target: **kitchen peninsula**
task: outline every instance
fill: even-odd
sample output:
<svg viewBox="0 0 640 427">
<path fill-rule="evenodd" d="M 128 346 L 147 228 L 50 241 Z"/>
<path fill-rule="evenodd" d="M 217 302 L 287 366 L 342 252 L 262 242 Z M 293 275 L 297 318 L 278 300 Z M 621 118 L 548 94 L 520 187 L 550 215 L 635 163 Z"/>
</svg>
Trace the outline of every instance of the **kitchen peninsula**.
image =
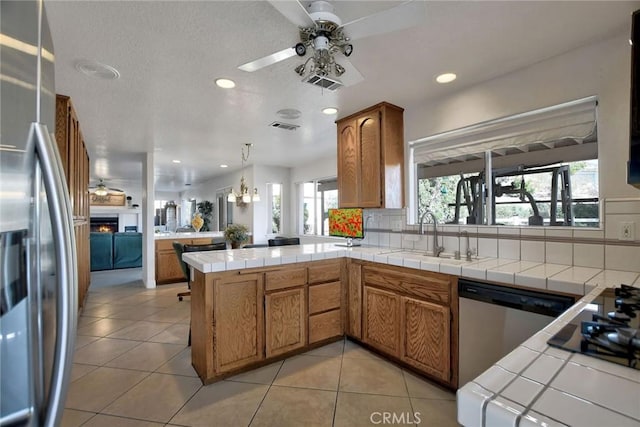
<svg viewBox="0 0 640 427">
<path fill-rule="evenodd" d="M 306 310 L 316 316 L 339 312 L 342 329 L 320 328 L 328 333 L 319 335 L 320 344 L 345 334 L 391 358 L 412 367 L 439 382 L 457 389 L 457 323 L 457 277 L 470 272 L 482 272 L 485 278 L 505 273 L 505 264 L 489 259 L 470 261 L 429 257 L 407 251 L 368 247 L 344 249 L 331 244 L 312 244 L 289 247 L 234 250 L 185 254 L 184 260 L 196 270 L 192 288 L 192 363 L 203 382 L 209 383 L 242 369 L 260 365 L 283 355 L 304 350 L 313 344 L 313 323 Z M 639 273 L 601 270 L 586 278 L 577 273 L 582 267 L 566 266 L 544 270 L 582 287 L 586 296 L 547 327 L 526 341 L 479 377 L 458 390 L 458 421 L 467 426 L 483 425 L 483 420 L 503 421 L 512 426 L 516 418 L 524 425 L 559 424 L 584 425 L 584 416 L 597 417 L 611 416 L 622 425 L 639 425 L 637 391 L 640 386 L 640 372 L 550 347 L 545 342 L 601 290 L 624 283 L 640 286 Z M 435 341 L 447 348 L 424 353 L 429 344 L 423 337 L 438 329 L 432 326 L 419 329 L 420 337 L 412 339 L 406 322 L 412 312 L 414 321 L 437 320 L 447 314 L 451 316 L 449 335 L 441 331 Z M 511 261 L 510 285 L 544 266 L 558 265 Z M 405 278 L 429 277 L 427 282 L 435 285 L 418 298 L 406 296 L 408 292 L 424 290 Z M 317 310 L 312 286 L 333 288 L 333 292 L 319 292 L 323 302 Z M 545 290 L 552 279 L 536 275 L 535 279 Z M 608 386 L 631 391 L 631 396 L 622 397 Z M 526 370 L 543 374 L 548 367 L 554 375 L 530 375 Z M 411 363 L 421 355 L 428 354 L 421 365 Z M 341 283 L 339 310 L 335 283 Z M 565 408 L 570 407 L 584 409 L 586 416 Z M 376 326 L 383 312 L 386 328 Z M 437 374 L 448 370 L 451 380 Z M 311 284 L 315 276 L 323 278 L 319 284 Z M 447 283 L 451 293 L 442 292 Z M 305 304 L 305 291 L 310 299 Z M 376 273 L 388 269 L 388 274 Z M 270 297 L 281 293 L 282 298 Z M 448 359 L 450 366 L 442 365 Z"/>
</svg>

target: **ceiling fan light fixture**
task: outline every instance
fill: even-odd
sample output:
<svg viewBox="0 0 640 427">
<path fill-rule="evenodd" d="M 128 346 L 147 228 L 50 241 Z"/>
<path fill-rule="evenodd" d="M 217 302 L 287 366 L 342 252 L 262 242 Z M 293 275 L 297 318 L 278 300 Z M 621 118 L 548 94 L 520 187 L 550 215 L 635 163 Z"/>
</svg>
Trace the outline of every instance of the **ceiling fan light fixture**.
<svg viewBox="0 0 640 427">
<path fill-rule="evenodd" d="M 352 44 L 348 44 L 343 46 L 342 51 L 345 56 L 348 57 L 352 54 L 353 50 L 353 46 Z"/>
<path fill-rule="evenodd" d="M 229 79 L 224 78 L 220 78 L 215 80 L 216 85 L 222 88 L 227 89 L 234 88 L 235 86 L 235 82 Z"/>
<path fill-rule="evenodd" d="M 436 79 L 437 82 L 443 84 L 449 83 L 455 80 L 456 80 L 457 76 L 455 73 L 444 73 L 437 76 Z"/>
<path fill-rule="evenodd" d="M 100 197 L 103 197 L 108 195 L 108 191 L 104 185 L 105 184 L 99 184 L 94 192 L 94 194 Z"/>
<path fill-rule="evenodd" d="M 337 62 L 335 65 L 335 71 L 337 76 L 339 77 L 343 75 L 345 71 L 345 68 L 339 64 Z"/>
</svg>

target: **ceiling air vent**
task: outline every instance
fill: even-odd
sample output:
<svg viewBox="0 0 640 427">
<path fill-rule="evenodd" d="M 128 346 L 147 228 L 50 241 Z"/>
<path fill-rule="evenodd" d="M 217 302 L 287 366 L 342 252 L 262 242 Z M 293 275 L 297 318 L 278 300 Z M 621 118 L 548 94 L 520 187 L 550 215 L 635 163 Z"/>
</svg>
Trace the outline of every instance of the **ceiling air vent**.
<svg viewBox="0 0 640 427">
<path fill-rule="evenodd" d="M 343 86 L 343 84 L 340 80 L 326 76 L 323 76 L 313 73 L 303 79 L 302 81 L 332 91 L 336 90 Z"/>
<path fill-rule="evenodd" d="M 272 122 L 269 126 L 275 128 L 282 129 L 290 131 L 293 131 L 300 127 L 299 125 L 291 124 L 275 121 L 276 122 Z"/>
</svg>

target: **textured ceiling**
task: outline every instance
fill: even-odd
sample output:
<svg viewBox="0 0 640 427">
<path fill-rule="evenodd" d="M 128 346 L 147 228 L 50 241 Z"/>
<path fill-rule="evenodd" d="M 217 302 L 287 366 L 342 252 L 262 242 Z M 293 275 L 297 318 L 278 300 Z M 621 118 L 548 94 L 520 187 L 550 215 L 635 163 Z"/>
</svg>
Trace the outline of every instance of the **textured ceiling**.
<svg viewBox="0 0 640 427">
<path fill-rule="evenodd" d="M 299 31 L 267 1 L 44 1 L 56 50 L 56 92 L 72 96 L 91 158 L 92 181 L 102 178 L 115 187 L 140 183 L 145 152 L 154 152 L 156 190 L 183 191 L 186 183 L 198 183 L 227 171 L 218 167 L 223 162 L 232 170 L 240 166 L 240 148 L 247 142 L 255 143 L 249 163 L 292 167 L 335 154 L 335 117 L 322 114 L 321 109 L 330 105 L 339 108 L 338 118 L 384 100 L 407 108 L 613 35 L 629 24 L 630 14 L 640 2 L 591 1 L 551 2 L 529 1 L 427 2 L 424 25 L 388 34 L 368 37 L 354 42 L 354 52 L 350 59 L 365 78 L 362 82 L 331 93 L 301 82 L 292 69 L 301 61 L 297 56 L 250 74 L 239 70 L 236 66 L 296 44 Z M 344 22 L 388 8 L 397 2 L 335 1 L 336 13 Z M 100 80 L 83 75 L 74 68 L 78 60 L 93 60 L 115 67 L 122 76 L 116 80 Z M 302 111 L 300 119 L 284 120 L 301 126 L 292 132 L 267 127 L 278 118 L 275 111 L 290 107 Z M 434 76 L 445 71 L 457 72 L 459 79 L 448 85 L 437 85 Z M 214 85 L 215 78 L 232 78 L 238 86 L 226 91 Z"/>
</svg>

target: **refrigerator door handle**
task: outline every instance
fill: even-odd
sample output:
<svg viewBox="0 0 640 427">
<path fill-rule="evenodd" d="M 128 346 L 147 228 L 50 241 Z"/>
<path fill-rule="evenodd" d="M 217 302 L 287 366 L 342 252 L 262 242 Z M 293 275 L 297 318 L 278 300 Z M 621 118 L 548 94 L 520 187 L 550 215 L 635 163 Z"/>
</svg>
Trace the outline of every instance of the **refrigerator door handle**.
<svg viewBox="0 0 640 427">
<path fill-rule="evenodd" d="M 56 263 L 58 279 L 57 336 L 55 347 L 55 354 L 49 396 L 44 415 L 44 426 L 57 426 L 61 419 L 67 392 L 69 375 L 72 365 L 76 326 L 77 296 L 76 292 L 77 284 L 75 241 L 69 194 L 60 158 L 57 150 L 54 146 L 46 125 L 38 123 L 32 123 L 32 135 L 35 139 L 36 153 L 40 162 L 45 190 L 49 201 L 49 209 L 56 256 Z"/>
</svg>

